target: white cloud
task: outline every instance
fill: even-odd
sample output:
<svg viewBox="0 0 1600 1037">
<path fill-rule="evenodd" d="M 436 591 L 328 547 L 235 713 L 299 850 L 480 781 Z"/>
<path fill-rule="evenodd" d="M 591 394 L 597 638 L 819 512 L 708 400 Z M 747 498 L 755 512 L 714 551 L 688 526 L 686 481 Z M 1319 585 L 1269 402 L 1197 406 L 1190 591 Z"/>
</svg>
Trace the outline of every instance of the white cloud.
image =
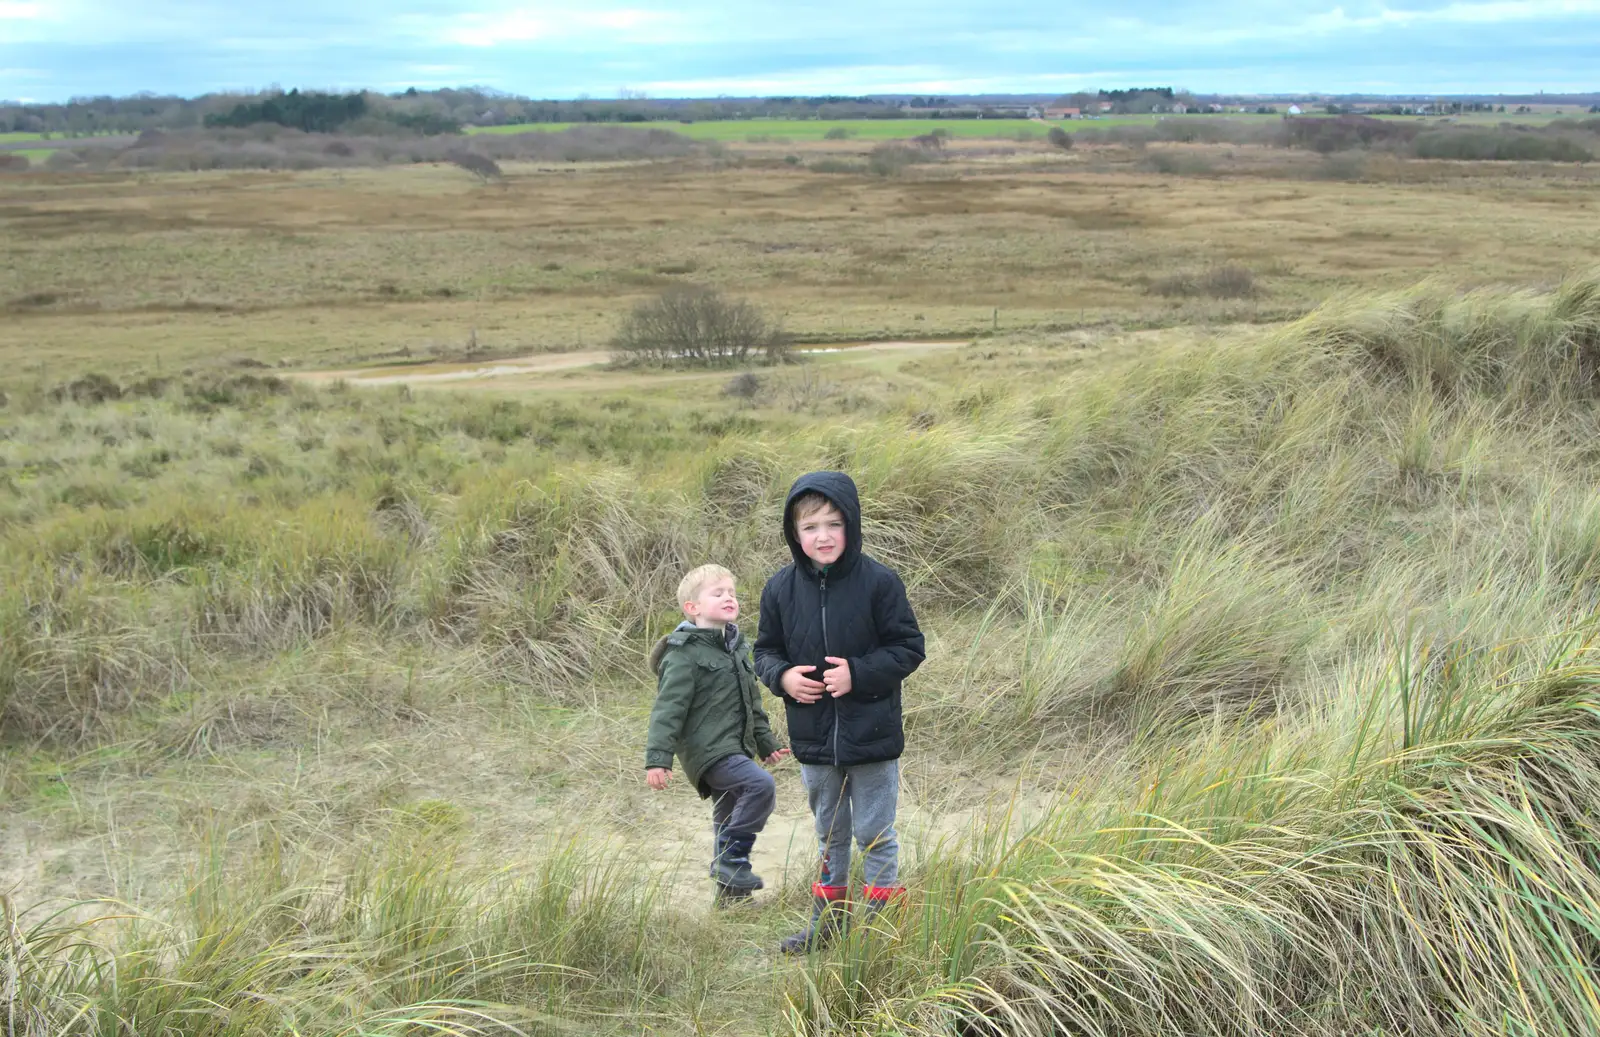
<svg viewBox="0 0 1600 1037">
<path fill-rule="evenodd" d="M 594 11 L 576 11 L 569 9 L 539 9 L 522 8 L 488 13 L 475 12 L 462 15 L 442 35 L 446 41 L 473 47 L 492 47 L 499 44 L 536 41 L 591 35 L 597 43 L 639 42 L 643 39 L 634 31 L 658 26 L 669 19 L 667 13 L 634 8 Z"/>
</svg>

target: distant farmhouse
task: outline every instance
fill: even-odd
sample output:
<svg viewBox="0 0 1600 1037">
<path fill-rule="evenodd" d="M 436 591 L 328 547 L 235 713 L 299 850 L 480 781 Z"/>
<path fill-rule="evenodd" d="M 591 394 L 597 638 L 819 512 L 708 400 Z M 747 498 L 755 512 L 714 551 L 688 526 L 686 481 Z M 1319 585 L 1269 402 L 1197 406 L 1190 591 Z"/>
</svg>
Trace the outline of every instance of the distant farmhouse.
<svg viewBox="0 0 1600 1037">
<path fill-rule="evenodd" d="M 1044 111 L 1044 117 L 1051 120 L 1068 119 L 1078 119 L 1082 117 L 1081 109 L 1077 107 L 1046 107 Z"/>
</svg>

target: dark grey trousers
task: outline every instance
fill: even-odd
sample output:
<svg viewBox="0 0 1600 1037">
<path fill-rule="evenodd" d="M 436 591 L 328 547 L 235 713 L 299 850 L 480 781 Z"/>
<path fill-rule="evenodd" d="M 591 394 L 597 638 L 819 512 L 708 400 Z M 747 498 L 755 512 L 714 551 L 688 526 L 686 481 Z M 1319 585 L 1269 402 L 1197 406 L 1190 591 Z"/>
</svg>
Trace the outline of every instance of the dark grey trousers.
<svg viewBox="0 0 1600 1037">
<path fill-rule="evenodd" d="M 775 807 L 775 783 L 773 777 L 756 761 L 741 755 L 734 755 L 717 762 L 701 775 L 701 783 L 712 792 L 714 825 L 730 836 L 745 835 L 754 836 L 763 830 Z"/>
</svg>

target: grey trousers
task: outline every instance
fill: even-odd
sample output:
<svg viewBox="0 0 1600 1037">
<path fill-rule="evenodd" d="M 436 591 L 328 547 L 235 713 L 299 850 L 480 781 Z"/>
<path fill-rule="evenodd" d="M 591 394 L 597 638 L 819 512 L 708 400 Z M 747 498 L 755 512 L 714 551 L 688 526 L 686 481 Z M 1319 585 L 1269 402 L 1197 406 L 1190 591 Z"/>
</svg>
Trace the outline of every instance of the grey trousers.
<svg viewBox="0 0 1600 1037">
<path fill-rule="evenodd" d="M 801 770 L 815 824 L 821 858 L 820 886 L 836 889 L 848 887 L 853 840 L 863 855 L 863 883 L 870 891 L 895 889 L 898 883 L 898 841 L 894 827 L 899 789 L 898 760 L 847 767 L 803 764 Z"/>
<path fill-rule="evenodd" d="M 756 761 L 741 755 L 733 755 L 716 762 L 701 777 L 701 782 L 712 794 L 714 827 L 730 836 L 739 835 L 755 836 L 762 831 L 775 807 L 775 783 L 773 777 Z"/>
</svg>

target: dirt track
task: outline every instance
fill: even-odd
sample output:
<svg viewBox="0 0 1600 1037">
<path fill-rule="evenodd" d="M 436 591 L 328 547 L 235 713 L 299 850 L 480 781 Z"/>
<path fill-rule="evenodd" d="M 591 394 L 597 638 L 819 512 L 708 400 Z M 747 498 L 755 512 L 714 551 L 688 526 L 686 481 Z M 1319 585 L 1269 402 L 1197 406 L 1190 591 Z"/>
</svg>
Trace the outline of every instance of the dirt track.
<svg viewBox="0 0 1600 1037">
<path fill-rule="evenodd" d="M 454 383 L 492 383 L 507 379 L 602 367 L 610 361 L 611 355 L 607 351 L 590 350 L 561 353 L 545 353 L 496 361 L 486 364 L 452 363 L 298 372 L 290 376 L 316 384 L 341 381 L 360 386 L 410 385 L 414 386 L 447 385 Z M 968 344 L 964 341 L 892 341 L 799 349 L 802 354 L 845 353 L 862 358 L 895 352 L 933 351 Z"/>
</svg>

